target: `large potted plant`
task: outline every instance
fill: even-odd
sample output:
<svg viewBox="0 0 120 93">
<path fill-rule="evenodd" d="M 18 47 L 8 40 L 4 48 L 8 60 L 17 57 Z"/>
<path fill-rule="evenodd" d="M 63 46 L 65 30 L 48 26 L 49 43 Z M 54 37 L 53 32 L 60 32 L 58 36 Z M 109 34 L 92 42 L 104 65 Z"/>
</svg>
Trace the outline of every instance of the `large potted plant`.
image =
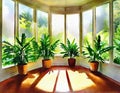
<svg viewBox="0 0 120 93">
<path fill-rule="evenodd" d="M 101 38 L 99 34 L 98 37 L 94 40 L 93 45 L 93 46 L 88 43 L 90 42 L 87 42 L 87 46 L 85 47 L 86 49 L 86 51 L 83 51 L 83 55 L 85 55 L 88 59 L 89 57 L 90 66 L 90 70 L 93 71 L 97 71 L 98 70 L 99 62 L 104 62 L 104 59 L 102 55 L 108 51 L 114 48 L 112 47 L 114 46 L 105 46 L 105 43 L 101 41 Z"/>
<path fill-rule="evenodd" d="M 79 48 L 75 42 L 75 38 L 71 43 L 69 39 L 67 39 L 67 44 L 65 44 L 61 43 L 61 47 L 63 50 L 64 51 L 60 53 L 63 54 L 63 59 L 65 57 L 69 57 L 68 60 L 68 64 L 70 67 L 74 67 L 76 62 L 76 61 L 75 57 L 79 56 Z"/>
<path fill-rule="evenodd" d="M 28 55 L 30 52 L 29 46 L 31 41 L 34 39 L 32 37 L 31 39 L 27 41 L 26 38 L 25 34 L 23 33 L 21 38 L 20 40 L 17 36 L 16 39 L 16 43 L 14 44 L 12 44 L 6 41 L 3 41 L 4 45 L 3 48 L 4 52 L 3 50 L 4 55 L 2 59 L 6 60 L 6 62 L 9 58 L 9 62 L 10 61 L 17 65 L 18 66 L 18 70 L 19 74 L 23 75 L 27 74 L 27 69 Z"/>
<path fill-rule="evenodd" d="M 46 34 L 43 34 L 41 38 L 40 37 L 40 41 L 39 44 L 37 44 L 39 51 L 38 49 L 39 54 L 39 58 L 40 57 L 44 58 L 42 60 L 42 64 L 44 68 L 50 68 L 52 64 L 51 58 L 54 58 L 55 52 L 55 50 L 59 42 L 59 40 L 56 40 L 56 41 L 52 43 L 50 40 L 50 36 Z"/>
</svg>

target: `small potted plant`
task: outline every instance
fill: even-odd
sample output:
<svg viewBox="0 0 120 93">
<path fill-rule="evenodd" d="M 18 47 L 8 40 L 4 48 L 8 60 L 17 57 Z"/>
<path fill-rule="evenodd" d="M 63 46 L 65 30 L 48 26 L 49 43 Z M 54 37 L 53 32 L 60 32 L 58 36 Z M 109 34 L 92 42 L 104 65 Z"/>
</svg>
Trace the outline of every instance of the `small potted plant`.
<svg viewBox="0 0 120 93">
<path fill-rule="evenodd" d="M 38 51 L 39 57 L 43 57 L 42 62 L 43 67 L 46 68 L 50 68 L 52 64 L 52 62 L 50 58 L 52 58 L 50 57 L 54 58 L 55 52 L 55 50 L 59 42 L 59 40 L 54 41 L 56 42 L 51 43 L 50 38 L 50 36 L 46 34 L 43 34 L 41 38 L 40 39 L 40 44 L 37 44 L 38 48 Z"/>
<path fill-rule="evenodd" d="M 105 47 L 104 41 L 103 43 L 101 40 L 101 38 L 99 34 L 98 37 L 96 39 L 95 41 L 94 39 L 93 46 L 88 43 L 90 42 L 87 42 L 87 46 L 85 47 L 86 49 L 86 51 L 83 51 L 83 55 L 85 55 L 88 59 L 89 57 L 90 66 L 90 70 L 93 71 L 97 71 L 98 69 L 99 62 L 104 62 L 104 58 L 102 56 L 103 54 L 112 49 L 113 49 L 113 46 L 111 46 Z"/>
<path fill-rule="evenodd" d="M 10 44 L 9 42 L 5 41 L 3 41 L 4 45 L 3 48 L 4 52 L 3 50 L 4 55 L 5 55 L 3 59 L 6 60 L 8 60 L 12 62 L 18 66 L 18 70 L 19 74 L 23 75 L 27 74 L 27 68 L 28 56 L 26 55 L 28 55 L 30 51 L 29 48 L 30 42 L 35 38 L 31 38 L 28 42 L 26 39 L 26 37 L 24 33 L 23 32 L 21 39 L 21 41 L 17 36 L 16 39 L 16 44 Z M 27 51 L 28 53 L 28 54 L 26 53 Z"/>
<path fill-rule="evenodd" d="M 79 48 L 75 42 L 75 38 L 71 43 L 69 39 L 67 39 L 67 44 L 65 44 L 61 43 L 61 47 L 64 51 L 60 53 L 63 54 L 63 58 L 66 57 L 70 57 L 68 59 L 68 63 L 70 67 L 74 67 L 76 62 L 76 61 L 75 57 L 79 56 Z"/>
</svg>

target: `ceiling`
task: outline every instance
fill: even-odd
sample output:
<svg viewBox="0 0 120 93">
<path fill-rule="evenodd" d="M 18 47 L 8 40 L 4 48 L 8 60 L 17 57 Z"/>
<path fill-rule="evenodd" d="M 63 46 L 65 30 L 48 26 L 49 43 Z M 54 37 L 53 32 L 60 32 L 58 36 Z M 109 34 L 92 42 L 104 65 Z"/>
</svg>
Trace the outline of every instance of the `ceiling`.
<svg viewBox="0 0 120 93">
<path fill-rule="evenodd" d="M 90 6 L 90 7 L 98 3 L 108 1 L 110 0 L 16 0 L 18 1 L 29 6 L 36 8 L 41 9 L 48 12 L 50 9 L 56 12 L 57 10 L 60 14 L 60 12 L 66 12 L 68 8 L 68 11 L 72 11 L 77 10 L 77 11 L 83 6 L 87 7 Z"/>
<path fill-rule="evenodd" d="M 19 1 L 23 3 L 32 4 L 30 5 L 38 6 L 42 5 L 50 7 L 68 7 L 75 6 L 79 6 L 83 5 L 92 1 L 98 1 L 96 0 L 16 0 Z"/>
<path fill-rule="evenodd" d="M 77 6 L 81 6 L 82 5 L 90 2 L 94 0 L 25 0 L 28 1 L 32 3 L 36 2 L 38 5 L 40 3 L 47 6 L 50 6 L 55 7 L 53 6 L 57 7 L 55 6 L 66 7 Z"/>
</svg>

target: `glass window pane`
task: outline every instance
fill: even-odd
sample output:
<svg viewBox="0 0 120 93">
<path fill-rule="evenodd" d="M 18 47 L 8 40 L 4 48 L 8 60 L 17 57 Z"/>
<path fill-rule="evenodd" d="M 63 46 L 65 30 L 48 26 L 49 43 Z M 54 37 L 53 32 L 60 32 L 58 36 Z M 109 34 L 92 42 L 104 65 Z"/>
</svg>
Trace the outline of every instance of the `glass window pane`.
<svg viewBox="0 0 120 93">
<path fill-rule="evenodd" d="M 48 13 L 46 13 L 41 11 L 37 11 L 37 35 L 38 39 L 40 39 L 42 34 L 48 34 Z"/>
<path fill-rule="evenodd" d="M 33 9 L 24 5 L 20 4 L 19 5 L 19 36 L 21 36 L 23 32 L 24 33 L 25 33 L 27 37 L 32 37 L 34 35 L 33 30 Z"/>
<path fill-rule="evenodd" d="M 100 35 L 101 36 L 101 40 L 104 41 L 105 45 L 103 46 L 109 46 L 109 4 L 105 4 L 96 8 L 96 31 L 97 35 Z M 104 59 L 109 60 L 109 52 L 105 53 L 104 52 L 103 57 Z"/>
<path fill-rule="evenodd" d="M 64 15 L 56 14 L 52 14 L 52 41 L 60 40 L 61 43 L 64 43 Z M 60 46 L 58 46 L 56 50 L 56 51 L 58 54 L 61 50 Z"/>
<path fill-rule="evenodd" d="M 3 4 L 1 5 L 3 5 L 2 10 L 3 11 L 2 16 L 2 41 L 7 41 L 12 44 L 14 44 L 14 2 L 11 0 L 3 0 Z M 10 60 L 11 57 L 12 59 L 12 56 L 7 55 L 3 52 L 5 48 L 2 48 L 2 66 L 5 67 L 10 65 L 13 64 Z M 4 47 L 4 44 L 2 44 L 2 47 Z"/>
<path fill-rule="evenodd" d="M 3 11 L 2 16 L 3 16 L 2 23 L 3 24 L 2 27 L 3 25 L 2 30 L 2 41 L 6 40 L 10 42 L 10 43 L 14 43 L 14 2 L 11 0 L 5 1 L 7 0 L 3 0 L 3 9 L 2 7 Z"/>
<path fill-rule="evenodd" d="M 83 30 L 82 28 L 83 34 L 83 46 L 85 46 L 87 40 L 92 46 L 92 10 L 88 10 L 88 11 L 83 12 L 82 17 L 83 15 L 82 19 L 83 17 Z M 83 50 L 84 50 L 84 49 L 83 48 Z"/>
<path fill-rule="evenodd" d="M 109 41 L 109 32 L 108 34 L 109 30 L 109 4 L 105 4 L 105 5 L 100 6 L 96 8 L 96 31 L 98 36 L 98 34 L 101 35 L 103 41 L 104 40 L 105 40 L 107 45 L 108 45 Z"/>
<path fill-rule="evenodd" d="M 114 50 L 114 62 L 118 64 L 120 64 L 120 0 L 117 0 L 113 2 L 113 18 L 114 32 L 114 38 L 113 36 L 114 42 L 113 43 L 115 47 Z"/>
<path fill-rule="evenodd" d="M 70 14 L 66 16 L 67 18 L 66 19 L 67 33 L 67 37 L 70 41 L 74 39 L 75 39 L 76 42 L 79 46 L 79 14 Z"/>
</svg>

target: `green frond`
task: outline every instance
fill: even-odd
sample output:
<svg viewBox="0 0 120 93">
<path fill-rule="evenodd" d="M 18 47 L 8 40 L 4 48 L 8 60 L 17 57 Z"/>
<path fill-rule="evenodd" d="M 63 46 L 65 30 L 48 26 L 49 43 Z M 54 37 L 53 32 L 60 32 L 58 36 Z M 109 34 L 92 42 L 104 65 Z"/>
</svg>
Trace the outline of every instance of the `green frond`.
<svg viewBox="0 0 120 93">
<path fill-rule="evenodd" d="M 89 44 L 89 42 L 87 42 L 87 46 L 85 47 L 86 49 L 86 51 L 83 51 L 83 55 L 84 55 L 88 58 L 89 58 L 90 61 L 96 61 L 100 62 L 98 61 L 104 62 L 104 60 L 102 56 L 102 54 L 103 54 L 110 50 L 114 48 L 113 46 L 106 47 L 104 42 L 101 41 L 101 38 L 99 34 L 97 38 L 95 39 L 97 40 L 94 40 L 93 44 L 93 48 L 92 45 Z"/>
<path fill-rule="evenodd" d="M 63 54 L 63 57 L 68 57 L 72 58 L 78 56 L 79 56 L 79 48 L 75 42 L 75 38 L 71 43 L 69 39 L 67 39 L 67 44 L 66 45 L 62 43 L 61 42 L 61 47 L 63 50 L 64 51 L 60 53 Z"/>
<path fill-rule="evenodd" d="M 32 42 L 33 38 L 31 39 L 27 42 L 26 41 L 26 37 L 24 33 L 23 32 L 21 39 L 21 41 L 17 36 L 16 39 L 17 43 L 13 45 L 7 42 L 8 41 L 3 42 L 6 44 L 4 46 L 3 44 L 2 54 L 3 54 L 2 58 L 3 56 L 5 57 L 1 59 L 5 59 L 4 62 L 6 60 L 7 63 L 8 59 L 9 56 L 9 59 L 12 59 L 8 62 L 12 61 L 14 64 L 19 64 L 17 65 L 22 64 L 26 64 L 27 61 L 28 63 L 28 56 L 26 55 L 29 55 L 32 50 L 31 48 L 31 50 L 27 47 L 31 47 L 30 44 Z M 6 55 L 8 56 L 5 56 Z"/>
<path fill-rule="evenodd" d="M 23 46 L 18 37 L 16 37 L 16 40 L 19 46 L 20 44 L 21 48 Z"/>
<path fill-rule="evenodd" d="M 50 57 L 54 58 L 55 53 L 54 52 L 59 42 L 59 40 L 57 40 L 53 43 L 50 42 L 50 36 L 46 34 L 43 34 L 41 38 L 40 39 L 39 52 L 39 56 L 42 57 L 44 58 L 42 59 L 49 59 Z"/>
</svg>

